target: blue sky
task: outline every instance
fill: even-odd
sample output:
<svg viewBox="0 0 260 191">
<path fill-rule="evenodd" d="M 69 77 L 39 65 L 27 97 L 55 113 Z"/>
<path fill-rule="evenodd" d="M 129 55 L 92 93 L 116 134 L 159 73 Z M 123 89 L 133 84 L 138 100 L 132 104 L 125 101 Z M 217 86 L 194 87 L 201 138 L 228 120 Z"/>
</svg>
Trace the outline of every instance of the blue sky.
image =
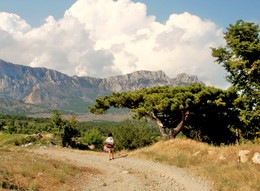
<svg viewBox="0 0 260 191">
<path fill-rule="evenodd" d="M 162 21 L 168 18 L 169 15 L 173 13 L 177 13 L 179 14 L 184 12 L 188 12 L 199 16 L 205 19 L 209 19 L 221 26 L 226 28 L 230 24 L 234 23 L 240 19 L 247 21 L 260 21 L 260 0 L 166 0 L 162 1 L 152 0 L 139 0 L 148 5 L 148 13 L 157 15 L 158 19 Z"/>
<path fill-rule="evenodd" d="M 38 26 L 43 23 L 45 18 L 51 15 L 55 17 L 57 19 L 61 18 L 64 14 L 65 10 L 66 10 L 76 1 L 74 0 L 22 0 L 3 0 L 1 1 L 0 2 L 0 11 L 12 13 L 14 13 L 18 15 L 22 18 L 26 20 L 30 25 L 34 26 Z"/>
<path fill-rule="evenodd" d="M 169 77 L 173 77 L 182 72 L 197 76 L 208 85 L 225 88 L 229 85 L 225 79 L 225 70 L 219 65 L 215 63 L 211 55 L 211 47 L 224 46 L 223 33 L 229 24 L 233 24 L 240 19 L 260 24 L 260 0 L 166 0 L 162 1 L 156 0 L 46 0 L 1 0 L 0 5 L 0 58 L 9 62 L 35 67 L 44 67 L 62 72 L 68 75 L 89 76 L 104 78 L 113 75 L 127 74 L 139 70 L 164 71 Z"/>
<path fill-rule="evenodd" d="M 224 28 L 240 19 L 247 21 L 260 22 L 260 0 L 164 0 L 163 2 L 158 0 L 133 0 L 133 2 L 141 2 L 147 5 L 147 11 L 149 15 L 155 15 L 158 21 L 163 22 L 167 20 L 169 16 L 173 13 L 178 13 L 188 12 L 199 16 L 204 19 L 208 19 L 211 20 L 220 26 Z M 44 22 L 44 18 L 45 18 L 51 15 L 58 19 L 62 17 L 64 13 L 76 0 L 21 0 L 2 0 L 0 3 L 0 11 L 15 13 L 19 15 L 29 23 L 33 26 L 37 26 Z"/>
</svg>

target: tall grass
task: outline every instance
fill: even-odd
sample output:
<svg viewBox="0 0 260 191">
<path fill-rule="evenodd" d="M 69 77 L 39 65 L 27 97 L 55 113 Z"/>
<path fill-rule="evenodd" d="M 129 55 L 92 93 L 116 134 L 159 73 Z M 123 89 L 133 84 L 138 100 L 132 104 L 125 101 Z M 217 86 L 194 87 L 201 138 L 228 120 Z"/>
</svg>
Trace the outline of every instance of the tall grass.
<svg viewBox="0 0 260 191">
<path fill-rule="evenodd" d="M 251 150 L 252 155 L 255 152 L 260 151 L 260 144 L 251 144 L 236 146 L 226 146 L 216 147 L 187 139 L 179 139 L 158 142 L 152 146 L 137 150 L 133 152 L 133 156 L 149 159 L 182 168 L 184 168 L 198 176 L 202 177 L 210 182 L 215 190 L 228 191 L 260 191 L 260 165 L 254 164 L 250 161 L 246 163 L 238 163 L 238 151 L 246 149 Z"/>
</svg>

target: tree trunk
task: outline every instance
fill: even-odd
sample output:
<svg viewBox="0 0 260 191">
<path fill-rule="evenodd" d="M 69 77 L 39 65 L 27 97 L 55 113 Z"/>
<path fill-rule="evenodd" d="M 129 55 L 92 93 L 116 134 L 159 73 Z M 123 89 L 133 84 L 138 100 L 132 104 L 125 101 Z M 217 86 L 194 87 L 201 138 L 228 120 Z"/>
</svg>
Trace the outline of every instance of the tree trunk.
<svg viewBox="0 0 260 191">
<path fill-rule="evenodd" d="M 151 119 L 155 121 L 156 121 L 157 125 L 159 126 L 160 132 L 163 138 L 165 139 L 172 138 L 172 139 L 174 138 L 180 133 L 184 126 L 185 122 L 187 119 L 190 113 L 188 112 L 190 111 L 182 111 L 182 119 L 180 123 L 178 124 L 176 128 L 172 129 L 169 133 L 168 135 L 165 128 L 165 127 L 161 121 L 152 113 L 148 113 L 148 111 L 146 116 Z"/>
<path fill-rule="evenodd" d="M 237 127 L 235 133 L 236 131 L 236 145 L 238 146 L 240 141 L 239 138 L 240 138 L 239 135 L 239 131 Z"/>
<path fill-rule="evenodd" d="M 187 119 L 189 115 L 189 111 L 182 111 L 182 118 L 181 122 L 176 126 L 178 127 L 176 127 L 170 131 L 170 137 L 173 139 L 179 134 L 184 127 L 185 123 L 185 122 Z"/>
<path fill-rule="evenodd" d="M 165 140 L 166 139 L 169 137 L 166 131 L 164 126 L 160 120 L 158 119 L 157 118 L 156 122 L 160 129 L 161 134 Z"/>
<path fill-rule="evenodd" d="M 168 139 L 169 137 L 169 136 L 166 131 L 165 128 L 165 127 L 161 121 L 153 114 L 155 113 L 148 113 L 147 111 L 146 116 L 152 120 L 154 120 L 158 126 L 160 130 L 160 132 L 162 136 L 164 139 Z"/>
</svg>

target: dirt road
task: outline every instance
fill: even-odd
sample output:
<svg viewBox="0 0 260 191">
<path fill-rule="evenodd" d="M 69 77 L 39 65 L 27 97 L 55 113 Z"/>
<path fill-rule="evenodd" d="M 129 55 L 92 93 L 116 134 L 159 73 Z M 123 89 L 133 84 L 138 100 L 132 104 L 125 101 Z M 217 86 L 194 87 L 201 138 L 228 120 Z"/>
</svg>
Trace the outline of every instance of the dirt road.
<svg viewBox="0 0 260 191">
<path fill-rule="evenodd" d="M 95 155 L 88 152 L 79 152 L 64 150 L 60 150 L 40 149 L 35 151 L 36 153 L 46 155 L 53 158 L 69 161 L 80 166 L 92 167 L 97 169 L 102 173 L 92 174 L 85 180 L 81 180 L 82 184 L 77 186 L 74 190 L 91 191 L 209 191 L 210 189 L 203 181 L 188 174 L 181 169 L 150 161 L 133 158 L 125 156 L 118 156 L 113 160 L 109 161 L 106 155 Z"/>
</svg>

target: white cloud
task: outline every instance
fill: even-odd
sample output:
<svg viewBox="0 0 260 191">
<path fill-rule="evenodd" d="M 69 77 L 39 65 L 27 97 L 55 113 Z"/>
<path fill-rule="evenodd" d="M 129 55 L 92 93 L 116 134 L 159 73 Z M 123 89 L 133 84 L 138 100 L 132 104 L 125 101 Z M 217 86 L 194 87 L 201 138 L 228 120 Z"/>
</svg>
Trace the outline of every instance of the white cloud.
<svg viewBox="0 0 260 191">
<path fill-rule="evenodd" d="M 210 52 L 210 47 L 217 47 L 223 44 L 222 35 L 222 31 L 211 21 L 203 20 L 199 17 L 188 13 L 178 14 L 172 14 L 166 23 L 157 23 L 154 16 L 147 16 L 145 4 L 139 3 L 134 3 L 129 0 L 120 0 L 116 1 L 110 0 L 80 0 L 75 2 L 70 9 L 66 11 L 63 18 L 57 21 L 51 16 L 47 17 L 43 25 L 37 28 L 32 28 L 23 20 L 17 15 L 5 13 L 0 13 L 0 42 L 2 46 L 0 48 L 0 58 L 19 64 L 55 69 L 69 75 L 86 75 L 98 77 L 105 77 L 113 75 L 132 72 L 138 70 L 163 70 L 169 77 L 174 77 L 179 73 L 184 72 L 197 75 L 202 80 L 209 84 L 224 87 L 227 85 L 224 79 L 224 70 L 214 62 Z"/>
<path fill-rule="evenodd" d="M 2 30 L 6 31 L 10 33 L 23 33 L 29 31 L 31 27 L 22 19 L 17 15 L 4 12 L 0 12 L 0 30 Z"/>
<path fill-rule="evenodd" d="M 78 19 L 80 23 L 84 25 L 86 30 L 89 30 L 92 34 L 94 39 L 98 40 L 101 39 L 115 38 L 115 37 L 123 35 L 130 35 L 134 34 L 139 29 L 149 25 L 154 21 L 155 17 L 150 17 L 146 16 L 146 5 L 139 3 L 134 3 L 129 0 L 121 0 L 117 1 L 109 0 L 80 0 L 75 3 L 70 9 L 65 12 L 65 18 L 72 16 Z"/>
</svg>

